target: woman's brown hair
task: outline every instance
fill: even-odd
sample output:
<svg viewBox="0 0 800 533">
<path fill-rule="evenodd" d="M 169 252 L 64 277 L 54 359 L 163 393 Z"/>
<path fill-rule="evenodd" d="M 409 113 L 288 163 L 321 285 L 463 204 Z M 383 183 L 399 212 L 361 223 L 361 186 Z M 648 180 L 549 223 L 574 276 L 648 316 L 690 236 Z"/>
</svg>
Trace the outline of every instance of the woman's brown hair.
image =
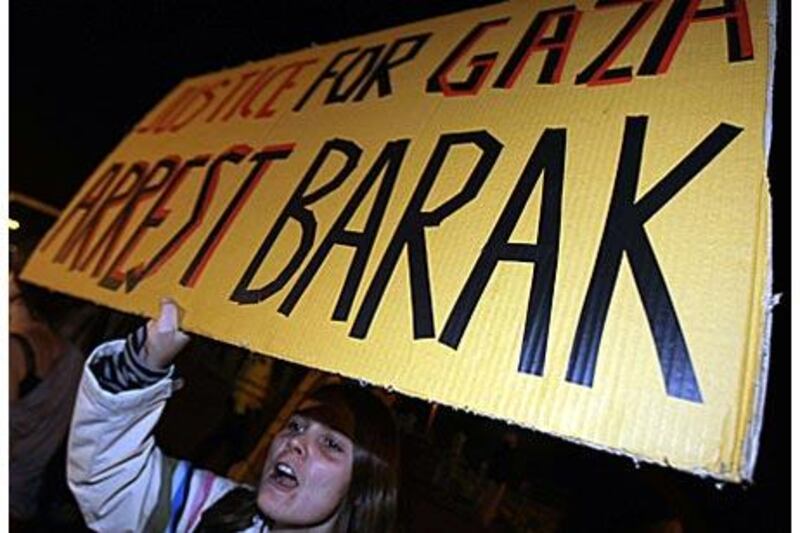
<svg viewBox="0 0 800 533">
<path fill-rule="evenodd" d="M 307 399 L 343 414 L 354 422 L 354 426 L 347 431 L 354 443 L 352 474 L 347 494 L 342 502 L 334 528 L 335 533 L 376 532 L 391 532 L 395 530 L 398 501 L 398 477 L 399 447 L 395 420 L 391 410 L 372 390 L 350 383 L 325 385 L 311 392 Z M 239 531 L 249 526 L 258 511 L 256 504 L 256 494 L 253 490 L 234 489 L 204 512 L 197 531 Z M 301 408 L 300 412 L 314 418 L 314 408 L 307 411 Z"/>
</svg>

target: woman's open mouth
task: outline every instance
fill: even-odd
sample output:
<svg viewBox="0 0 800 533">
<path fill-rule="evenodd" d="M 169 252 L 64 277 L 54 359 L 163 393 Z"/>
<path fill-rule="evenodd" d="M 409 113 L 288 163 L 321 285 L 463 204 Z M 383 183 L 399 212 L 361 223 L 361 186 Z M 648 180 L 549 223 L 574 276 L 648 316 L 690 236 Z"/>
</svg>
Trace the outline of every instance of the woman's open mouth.
<svg viewBox="0 0 800 533">
<path fill-rule="evenodd" d="M 268 476 L 268 481 L 272 484 L 284 489 L 294 489 L 300 484 L 294 469 L 291 465 L 283 462 L 277 462 Z"/>
</svg>

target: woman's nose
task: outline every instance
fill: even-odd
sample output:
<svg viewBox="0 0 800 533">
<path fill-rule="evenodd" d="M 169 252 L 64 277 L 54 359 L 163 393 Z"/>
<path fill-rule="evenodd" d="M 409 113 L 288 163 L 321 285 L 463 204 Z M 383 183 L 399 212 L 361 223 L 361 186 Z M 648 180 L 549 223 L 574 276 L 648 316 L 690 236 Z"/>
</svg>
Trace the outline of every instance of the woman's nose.
<svg viewBox="0 0 800 533">
<path fill-rule="evenodd" d="M 291 450 L 295 453 L 304 457 L 307 453 L 307 445 L 306 438 L 304 434 L 298 434 L 292 436 L 289 440 L 289 445 Z"/>
</svg>

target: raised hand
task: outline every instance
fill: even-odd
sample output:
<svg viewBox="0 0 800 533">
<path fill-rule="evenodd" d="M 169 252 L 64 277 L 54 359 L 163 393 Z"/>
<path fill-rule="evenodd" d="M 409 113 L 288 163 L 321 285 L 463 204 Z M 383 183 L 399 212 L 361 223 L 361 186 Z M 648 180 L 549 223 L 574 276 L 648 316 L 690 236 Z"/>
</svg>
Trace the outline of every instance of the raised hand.
<svg viewBox="0 0 800 533">
<path fill-rule="evenodd" d="M 175 357 L 191 338 L 179 329 L 180 311 L 176 302 L 169 298 L 162 298 L 160 305 L 160 313 L 158 319 L 151 319 L 147 324 L 147 337 L 143 354 L 145 364 L 155 369 L 165 369 L 171 365 Z"/>
</svg>

